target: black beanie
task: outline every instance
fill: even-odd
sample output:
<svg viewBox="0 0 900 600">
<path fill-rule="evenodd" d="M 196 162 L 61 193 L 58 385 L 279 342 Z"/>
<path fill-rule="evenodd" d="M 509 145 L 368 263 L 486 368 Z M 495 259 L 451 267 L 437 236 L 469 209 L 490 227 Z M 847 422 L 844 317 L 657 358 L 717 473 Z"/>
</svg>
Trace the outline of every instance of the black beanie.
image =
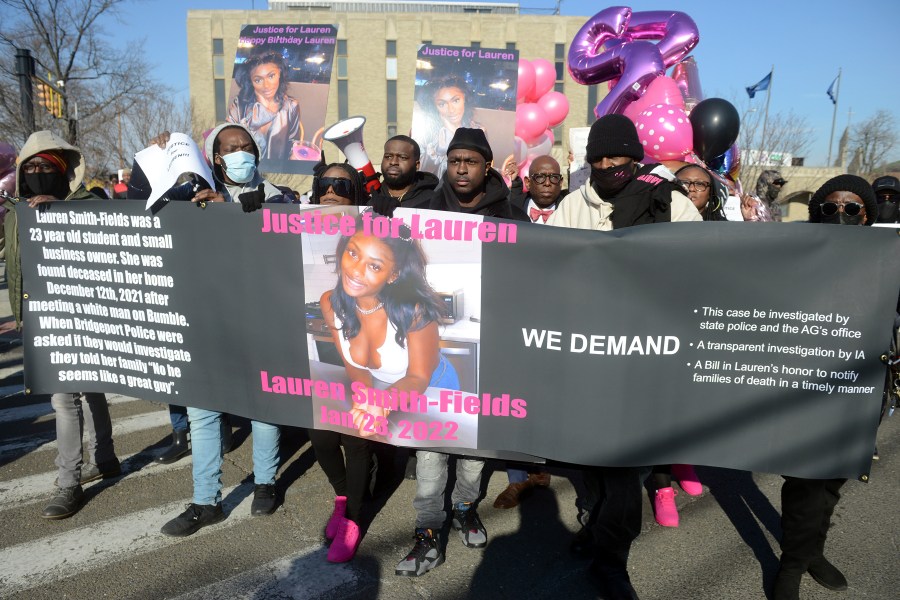
<svg viewBox="0 0 900 600">
<path fill-rule="evenodd" d="M 447 152 L 457 149 L 468 149 L 480 153 L 488 163 L 493 160 L 493 156 L 492 151 L 485 134 L 483 130 L 474 128 L 461 128 L 457 129 L 448 147 Z"/>
<path fill-rule="evenodd" d="M 604 157 L 621 156 L 629 157 L 639 161 L 644 158 L 644 150 L 638 137 L 636 128 L 633 122 L 625 116 L 617 114 L 609 114 L 600 118 L 592 124 L 588 138 L 586 149 L 586 162 L 593 163 Z"/>
<path fill-rule="evenodd" d="M 842 174 L 827 181 L 814 193 L 809 203 L 809 222 L 820 223 L 822 218 L 821 205 L 830 194 L 841 191 L 850 192 L 860 197 L 865 207 L 866 213 L 866 225 L 871 225 L 877 220 L 878 214 L 877 200 L 871 185 L 864 179 L 856 175 Z"/>
</svg>

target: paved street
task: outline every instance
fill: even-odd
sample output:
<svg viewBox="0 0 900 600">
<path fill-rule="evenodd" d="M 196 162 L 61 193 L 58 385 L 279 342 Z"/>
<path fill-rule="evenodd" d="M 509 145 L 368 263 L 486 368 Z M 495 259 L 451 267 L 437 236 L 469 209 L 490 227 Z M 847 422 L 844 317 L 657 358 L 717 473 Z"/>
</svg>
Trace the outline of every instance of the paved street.
<svg viewBox="0 0 900 600">
<path fill-rule="evenodd" d="M 227 520 L 184 540 L 162 536 L 159 527 L 182 511 L 191 498 L 191 458 L 164 467 L 152 460 L 168 443 L 170 429 L 165 405 L 121 396 L 109 396 L 117 454 L 123 459 L 123 476 L 86 485 L 87 504 L 77 515 L 63 521 L 43 521 L 39 513 L 54 492 L 55 422 L 48 398 L 23 395 L 21 342 L 12 327 L 5 285 L 0 292 L 0 582 L 0 598 L 58 599 L 338 599 L 523 599 L 595 597 L 583 574 L 587 563 L 568 554 L 568 542 L 576 530 L 575 491 L 564 470 L 554 470 L 550 489 L 536 489 L 516 510 L 494 510 L 492 501 L 507 483 L 501 465 L 490 463 L 480 513 L 491 538 L 486 549 L 466 549 L 451 530 L 444 565 L 420 578 L 396 577 L 393 568 L 412 546 L 414 482 L 401 479 L 381 496 L 381 505 L 352 563 L 337 566 L 326 562 L 323 531 L 334 496 L 302 430 L 287 427 L 282 434 L 282 461 L 277 485 L 284 504 L 270 517 L 251 517 L 252 463 L 248 421 L 234 419 L 236 449 L 227 455 L 224 468 Z M 708 491 L 698 498 L 678 495 L 682 526 L 672 530 L 656 525 L 646 501 L 643 532 L 632 550 L 631 577 L 642 599 L 762 599 L 776 569 L 780 477 L 701 467 L 697 470 Z M 801 593 L 803 599 L 885 599 L 897 597 L 900 586 L 900 443 L 900 415 L 884 422 L 879 434 L 880 461 L 874 463 L 869 483 L 849 482 L 837 510 L 826 554 L 848 575 L 850 591 L 830 593 L 805 577 Z"/>
</svg>

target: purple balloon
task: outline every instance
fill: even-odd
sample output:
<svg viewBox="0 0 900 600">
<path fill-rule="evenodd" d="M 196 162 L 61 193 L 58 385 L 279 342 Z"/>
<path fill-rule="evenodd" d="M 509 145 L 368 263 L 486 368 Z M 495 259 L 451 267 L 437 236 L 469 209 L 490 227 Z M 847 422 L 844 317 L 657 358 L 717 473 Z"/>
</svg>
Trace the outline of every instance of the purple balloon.
<svg viewBox="0 0 900 600">
<path fill-rule="evenodd" d="M 656 11 L 632 12 L 629 7 L 611 7 L 601 11 L 587 21 L 573 39 L 568 56 L 568 68 L 573 79 L 581 84 L 590 85 L 612 80 L 618 80 L 604 99 L 594 108 L 597 117 L 612 113 L 621 113 L 628 104 L 641 97 L 651 82 L 657 77 L 665 73 L 665 69 L 685 57 L 699 43 L 699 33 L 695 23 L 687 14 L 674 11 Z M 660 39 L 658 44 L 643 41 Z M 604 43 L 608 49 L 599 52 Z"/>
<path fill-rule="evenodd" d="M 4 173 L 10 169 L 14 168 L 17 155 L 15 148 L 9 142 L 0 142 L 0 173 Z"/>
</svg>

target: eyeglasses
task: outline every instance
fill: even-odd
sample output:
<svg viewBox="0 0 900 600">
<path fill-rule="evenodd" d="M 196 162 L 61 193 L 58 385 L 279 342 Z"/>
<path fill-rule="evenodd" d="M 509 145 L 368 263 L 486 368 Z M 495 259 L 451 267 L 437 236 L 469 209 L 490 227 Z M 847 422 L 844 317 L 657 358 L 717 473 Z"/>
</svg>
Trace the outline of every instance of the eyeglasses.
<svg viewBox="0 0 900 600">
<path fill-rule="evenodd" d="M 773 185 L 784 186 L 787 182 L 786 180 L 782 179 L 777 179 L 773 181 L 772 182 Z"/>
<path fill-rule="evenodd" d="M 549 179 L 550 183 L 554 185 L 558 184 L 562 181 L 563 177 L 561 174 L 551 173 L 535 173 L 529 175 L 529 179 L 535 183 L 542 184 Z"/>
<path fill-rule="evenodd" d="M 59 171 L 54 165 L 48 162 L 29 162 L 22 165 L 22 171 L 29 174 L 36 173 L 55 173 Z"/>
<path fill-rule="evenodd" d="M 679 179 L 678 182 L 680 184 L 686 189 L 695 189 L 701 191 L 707 190 L 711 186 L 710 182 L 705 181 L 693 180 L 683 180 Z"/>
<path fill-rule="evenodd" d="M 890 192 L 886 193 L 876 193 L 876 199 L 879 204 L 886 202 L 896 203 L 900 202 L 900 194 Z"/>
<path fill-rule="evenodd" d="M 862 204 L 851 202 L 843 204 L 839 204 L 834 202 L 825 202 L 821 204 L 821 213 L 825 216 L 832 216 L 838 213 L 840 207 L 843 207 L 843 212 L 849 216 L 858 216 L 863 208 Z"/>
<path fill-rule="evenodd" d="M 316 191 L 318 196 L 324 196 L 330 187 L 336 195 L 346 198 L 351 198 L 352 190 L 352 180 L 345 178 L 321 177 L 316 180 Z"/>
</svg>

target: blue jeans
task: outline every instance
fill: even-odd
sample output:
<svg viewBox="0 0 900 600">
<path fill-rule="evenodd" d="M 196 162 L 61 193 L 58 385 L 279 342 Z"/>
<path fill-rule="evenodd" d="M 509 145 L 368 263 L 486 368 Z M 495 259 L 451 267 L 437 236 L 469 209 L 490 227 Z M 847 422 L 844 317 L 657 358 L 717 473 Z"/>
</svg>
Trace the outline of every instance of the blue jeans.
<svg viewBox="0 0 900 600">
<path fill-rule="evenodd" d="M 222 413 L 188 406 L 187 411 L 190 422 L 193 463 L 194 504 L 203 505 L 214 505 L 222 501 L 222 484 L 221 480 L 223 456 L 222 449 L 221 421 Z M 251 420 L 253 439 L 253 455 L 254 483 L 258 485 L 274 484 L 279 461 L 279 451 L 280 431 L 278 426 Z"/>
<path fill-rule="evenodd" d="M 189 425 L 187 413 L 187 409 L 183 406 L 173 405 L 169 404 L 169 409 L 170 419 L 173 431 L 185 431 L 189 429 Z"/>
<path fill-rule="evenodd" d="M 432 375 L 431 379 L 429 383 L 429 387 L 436 387 L 453 390 L 460 390 L 460 385 L 458 375 L 451 363 L 450 363 L 442 353 L 439 357 L 439 363 Z"/>
</svg>

